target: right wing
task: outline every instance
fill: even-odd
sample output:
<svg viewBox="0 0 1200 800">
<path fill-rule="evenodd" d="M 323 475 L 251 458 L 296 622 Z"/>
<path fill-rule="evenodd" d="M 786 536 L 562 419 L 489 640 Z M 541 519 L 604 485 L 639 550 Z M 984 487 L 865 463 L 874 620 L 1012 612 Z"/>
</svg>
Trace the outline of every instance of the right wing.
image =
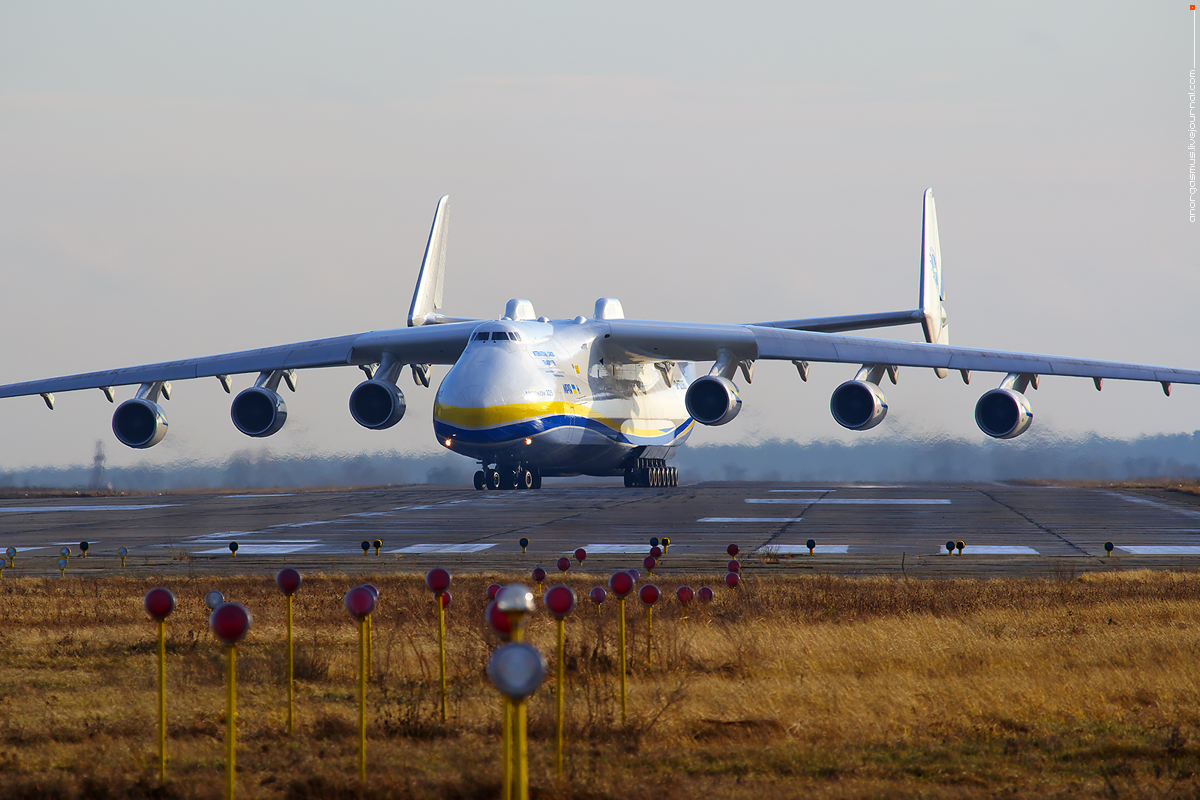
<svg viewBox="0 0 1200 800">
<path fill-rule="evenodd" d="M 86 389 L 105 389 L 107 394 L 112 387 L 247 373 L 259 373 L 325 367 L 367 365 L 381 362 L 386 354 L 399 364 L 454 364 L 460 356 L 478 322 L 470 321 L 365 333 L 282 345 L 259 349 L 31 381 L 0 386 L 0 398 L 48 394 Z"/>
</svg>

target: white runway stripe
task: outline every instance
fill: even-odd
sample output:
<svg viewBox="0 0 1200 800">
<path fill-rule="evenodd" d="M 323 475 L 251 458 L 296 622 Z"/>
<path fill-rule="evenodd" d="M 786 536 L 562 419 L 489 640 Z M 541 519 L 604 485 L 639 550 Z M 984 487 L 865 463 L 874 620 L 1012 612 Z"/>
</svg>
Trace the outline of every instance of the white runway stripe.
<svg viewBox="0 0 1200 800">
<path fill-rule="evenodd" d="M 968 544 L 963 551 L 963 555 L 1039 555 L 1040 553 L 1032 547 L 1011 545 L 972 545 Z M 946 554 L 944 547 L 940 552 Z"/>
<path fill-rule="evenodd" d="M 799 504 L 806 503 L 826 505 L 948 505 L 953 502 L 948 499 L 900 498 L 860 498 L 856 499 L 838 498 L 747 498 L 744 502 L 752 504 Z"/>
<path fill-rule="evenodd" d="M 1193 556 L 1200 555 L 1200 546 L 1175 545 L 1173 546 L 1127 546 L 1123 545 L 1116 548 L 1137 555 L 1189 555 Z"/>
<path fill-rule="evenodd" d="M 269 543 L 257 543 L 239 544 L 238 554 L 247 555 L 283 555 L 300 552 L 317 548 L 320 544 L 314 543 L 279 542 Z M 228 547 L 198 551 L 200 554 L 230 554 Z"/>
<path fill-rule="evenodd" d="M 588 544 L 583 548 L 590 554 L 640 554 L 649 555 L 650 547 L 648 542 L 645 544 L 620 544 L 602 543 Z"/>
<path fill-rule="evenodd" d="M 777 517 L 707 517 L 696 520 L 701 523 L 771 523 L 782 524 L 801 521 L 802 517 L 787 517 L 783 518 Z"/>
<path fill-rule="evenodd" d="M 479 552 L 496 546 L 495 543 L 436 544 L 423 543 L 386 551 L 390 553 L 407 554 L 426 554 L 430 553 L 437 554 L 472 553 Z"/>
<path fill-rule="evenodd" d="M 0 513 L 66 512 L 89 511 L 119 511 L 126 510 L 133 511 L 175 507 L 179 504 L 154 504 L 134 505 L 73 505 L 51 506 L 34 506 L 0 507 Z"/>
<path fill-rule="evenodd" d="M 773 550 L 777 553 L 786 555 L 789 554 L 808 554 L 808 548 L 804 545 L 767 545 L 762 548 L 758 548 L 755 552 L 761 552 L 765 549 L 769 551 Z M 814 549 L 814 554 L 847 554 L 850 545 L 822 545 L 818 544 Z"/>
<path fill-rule="evenodd" d="M 820 494 L 837 491 L 833 489 L 772 489 L 768 491 L 774 493 L 822 493 Z"/>
</svg>

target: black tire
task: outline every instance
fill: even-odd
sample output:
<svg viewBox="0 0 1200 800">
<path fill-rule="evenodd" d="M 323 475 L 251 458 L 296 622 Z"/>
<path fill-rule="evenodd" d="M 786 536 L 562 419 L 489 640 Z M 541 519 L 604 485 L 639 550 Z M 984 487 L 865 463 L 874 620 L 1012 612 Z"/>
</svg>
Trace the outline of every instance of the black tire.
<svg viewBox="0 0 1200 800">
<path fill-rule="evenodd" d="M 517 488 L 523 490 L 529 490 L 533 488 L 534 478 L 533 473 L 523 467 L 518 469 L 516 474 L 517 482 Z"/>
<path fill-rule="evenodd" d="M 486 475 L 481 469 L 474 474 L 474 488 L 477 490 L 484 490 L 486 486 Z"/>
<path fill-rule="evenodd" d="M 633 474 L 630 470 L 626 470 L 623 477 L 624 483 L 624 488 L 630 488 L 634 486 L 634 478 Z"/>
<path fill-rule="evenodd" d="M 531 488 L 536 490 L 542 488 L 542 477 L 540 472 L 541 471 L 535 468 L 530 471 L 532 475 L 532 486 Z"/>
<path fill-rule="evenodd" d="M 493 490 L 497 490 L 501 488 L 501 476 L 499 471 L 494 469 L 486 470 L 486 484 L 488 489 Z"/>
</svg>

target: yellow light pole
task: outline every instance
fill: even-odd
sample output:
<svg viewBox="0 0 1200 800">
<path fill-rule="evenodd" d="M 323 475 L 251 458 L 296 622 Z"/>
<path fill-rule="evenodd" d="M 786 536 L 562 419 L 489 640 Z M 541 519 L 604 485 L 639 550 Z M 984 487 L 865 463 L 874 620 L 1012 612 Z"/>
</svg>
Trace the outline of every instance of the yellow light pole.
<svg viewBox="0 0 1200 800">
<path fill-rule="evenodd" d="M 366 647 L 367 665 L 366 669 L 367 681 L 373 680 L 373 612 L 366 617 Z M 377 603 L 380 596 L 380 590 L 373 584 L 367 584 L 362 585 L 373 594 Z"/>
<path fill-rule="evenodd" d="M 652 636 L 652 612 L 654 604 L 659 600 L 661 593 L 657 586 L 653 584 L 645 584 L 639 591 L 639 598 L 646 607 L 647 635 L 646 651 L 647 657 L 647 668 L 652 667 L 653 663 Z"/>
<path fill-rule="evenodd" d="M 501 800 L 511 800 L 513 759 L 512 744 L 512 703 L 508 695 L 502 693 L 501 717 L 502 758 L 501 763 Z M 485 609 L 485 621 L 502 642 L 511 641 L 513 630 L 512 621 L 499 607 L 497 602 L 494 598 Z M 496 597 L 502 591 L 504 587 L 497 587 Z"/>
<path fill-rule="evenodd" d="M 377 603 L 377 595 L 364 586 L 358 586 L 349 590 L 344 598 L 344 604 L 350 614 L 358 623 L 359 641 L 358 697 L 359 703 L 359 750 L 358 769 L 360 783 L 365 785 L 366 777 L 366 708 L 367 668 L 367 619 L 374 610 Z"/>
<path fill-rule="evenodd" d="M 499 648 L 489 663 L 489 675 L 503 693 L 509 696 L 512 704 L 512 715 L 515 729 L 513 778 L 517 800 L 528 800 L 527 714 L 524 699 L 532 691 L 523 693 L 505 690 L 492 671 L 492 663 L 503 648 Z M 523 645 L 524 626 L 527 618 L 534 610 L 534 596 L 528 588 L 518 583 L 504 588 L 497 595 L 496 605 L 511 623 L 513 644 L 504 647 Z M 520 652 L 526 655 L 532 651 L 540 662 L 541 656 L 533 648 L 526 645 Z M 544 673 L 544 662 L 537 680 L 539 686 Z"/>
<path fill-rule="evenodd" d="M 126 547 L 120 547 L 117 552 L 121 562 L 121 567 L 125 569 L 126 563 L 126 559 L 128 555 L 128 551 Z"/>
<path fill-rule="evenodd" d="M 228 800 L 233 800 L 235 793 L 236 763 L 236 720 L 237 716 L 236 701 L 236 686 L 237 644 L 249 630 L 251 623 L 250 613 L 241 604 L 226 602 L 217 606 L 212 612 L 209 619 L 210 627 L 216 637 L 226 645 L 227 689 L 226 772 L 226 795 Z"/>
<path fill-rule="evenodd" d="M 564 682 L 564 658 L 565 618 L 574 609 L 576 602 L 575 593 L 567 586 L 560 584 L 550 588 L 544 595 L 543 600 L 545 606 L 555 618 L 557 635 L 556 682 L 555 692 L 556 696 L 555 760 L 556 779 L 561 781 L 563 773 Z"/>
<path fill-rule="evenodd" d="M 166 618 L 175 609 L 175 599 L 173 594 L 165 588 L 153 588 L 144 596 L 144 607 L 147 613 L 157 624 L 157 661 L 158 695 L 157 714 L 158 718 L 159 770 L 160 783 L 166 783 L 166 704 L 165 681 L 165 636 L 164 623 Z"/>
<path fill-rule="evenodd" d="M 449 597 L 448 590 L 451 584 L 452 578 L 451 574 L 443 568 L 437 567 L 429 571 L 425 577 L 427 588 L 433 593 L 437 616 L 439 661 L 440 710 L 442 723 L 447 723 L 445 651 L 445 609 L 449 602 L 445 601 L 444 596 Z"/>
<path fill-rule="evenodd" d="M 618 596 L 618 638 L 621 714 L 622 726 L 626 725 L 627 721 L 626 657 L 625 646 L 625 598 L 633 589 L 635 579 L 627 572 L 617 572 L 610 577 L 609 587 Z"/>
<path fill-rule="evenodd" d="M 293 634 L 293 595 L 299 588 L 302 582 L 302 576 L 296 569 L 288 567 L 279 571 L 275 578 L 277 586 L 286 597 L 286 640 L 287 662 L 287 730 L 289 735 L 294 734 L 294 667 Z"/>
</svg>

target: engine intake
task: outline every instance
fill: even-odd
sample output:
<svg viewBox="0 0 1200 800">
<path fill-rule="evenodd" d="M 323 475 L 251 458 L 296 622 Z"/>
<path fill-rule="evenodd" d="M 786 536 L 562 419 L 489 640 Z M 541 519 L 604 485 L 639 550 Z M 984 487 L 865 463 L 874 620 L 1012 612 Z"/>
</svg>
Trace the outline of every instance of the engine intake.
<svg viewBox="0 0 1200 800">
<path fill-rule="evenodd" d="M 734 419 L 741 410 L 742 401 L 735 385 L 727 378 L 710 375 L 698 378 L 690 385 L 685 395 L 685 406 L 690 416 L 701 424 L 713 426 L 726 424 Z"/>
<path fill-rule="evenodd" d="M 1032 425 L 1033 413 L 1030 405 L 1025 395 L 1010 389 L 998 388 L 986 392 L 977 403 L 975 409 L 975 419 L 978 426 L 985 434 L 998 439 L 1011 439 L 1024 433 Z"/>
<path fill-rule="evenodd" d="M 166 436 L 168 429 L 168 422 L 161 405 L 146 399 L 136 398 L 125 401 L 119 405 L 113 415 L 112 426 L 115 436 L 123 444 L 134 449 L 146 449 L 159 443 Z"/>
<path fill-rule="evenodd" d="M 384 380 L 372 379 L 361 383 L 352 391 L 349 401 L 351 415 L 357 423 L 369 429 L 382 430 L 392 427 L 401 420 L 406 410 L 406 404 L 403 394 L 395 384 Z"/>
<path fill-rule="evenodd" d="M 287 408 L 283 399 L 278 393 L 264 387 L 256 386 L 245 389 L 236 396 L 231 406 L 231 418 L 236 428 L 245 435 L 256 438 L 268 437 L 278 432 L 287 420 Z"/>
<path fill-rule="evenodd" d="M 888 408 L 887 400 L 878 385 L 867 381 L 853 380 L 842 384 L 833 392 L 830 405 L 832 414 L 836 422 L 846 428 L 861 431 L 868 430 L 880 424 L 886 416 Z"/>
</svg>

